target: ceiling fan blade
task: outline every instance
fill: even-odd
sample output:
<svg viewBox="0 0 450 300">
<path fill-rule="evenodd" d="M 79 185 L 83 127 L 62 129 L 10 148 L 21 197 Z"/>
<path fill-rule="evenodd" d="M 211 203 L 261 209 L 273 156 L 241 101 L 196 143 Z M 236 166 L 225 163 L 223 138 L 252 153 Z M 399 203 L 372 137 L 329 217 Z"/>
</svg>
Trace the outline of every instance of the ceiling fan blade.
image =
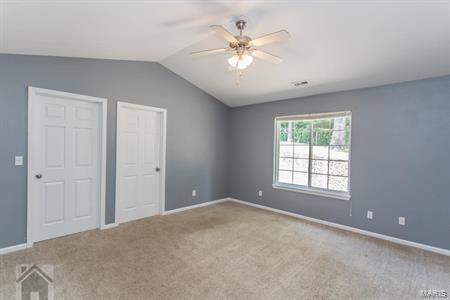
<svg viewBox="0 0 450 300">
<path fill-rule="evenodd" d="M 226 52 L 230 50 L 230 48 L 219 48 L 215 49 L 212 49 L 199 51 L 193 52 L 191 54 L 192 57 L 201 57 L 213 54 L 216 54 Z"/>
<path fill-rule="evenodd" d="M 288 31 L 284 30 L 280 30 L 280 31 L 275 32 L 262 36 L 251 41 L 251 45 L 257 47 L 274 43 L 287 41 L 290 37 L 290 35 Z"/>
<path fill-rule="evenodd" d="M 278 63 L 282 62 L 282 58 L 279 57 L 268 53 L 264 51 L 258 50 L 254 50 L 251 52 L 252 56 L 270 63 Z"/>
<path fill-rule="evenodd" d="M 211 25 L 210 28 L 217 34 L 226 40 L 231 43 L 238 43 L 238 40 L 234 37 L 235 36 L 223 27 L 224 26 L 218 25 Z"/>
</svg>

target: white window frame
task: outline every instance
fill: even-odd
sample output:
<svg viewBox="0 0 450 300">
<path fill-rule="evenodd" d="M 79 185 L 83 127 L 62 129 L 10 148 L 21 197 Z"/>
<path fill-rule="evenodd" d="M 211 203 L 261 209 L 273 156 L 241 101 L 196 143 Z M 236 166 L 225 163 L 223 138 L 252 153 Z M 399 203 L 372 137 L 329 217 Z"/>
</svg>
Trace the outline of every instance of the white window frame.
<svg viewBox="0 0 450 300">
<path fill-rule="evenodd" d="M 312 114 L 292 115 L 275 117 L 274 122 L 274 146 L 273 169 L 273 181 L 272 188 L 278 189 L 326 197 L 344 200 L 351 200 L 351 176 L 350 172 L 351 168 L 351 154 L 352 140 L 351 136 L 352 128 L 352 122 L 350 126 L 350 142 L 349 149 L 348 172 L 348 192 L 342 192 L 325 189 L 282 183 L 278 182 L 279 147 L 279 129 L 278 127 L 279 121 L 286 120 L 306 120 L 324 118 L 330 118 L 338 116 L 350 116 L 352 121 L 352 111 L 342 111 L 340 112 L 318 113 Z M 308 169 L 309 174 L 312 171 Z M 311 162 L 311 157 L 309 159 Z"/>
</svg>

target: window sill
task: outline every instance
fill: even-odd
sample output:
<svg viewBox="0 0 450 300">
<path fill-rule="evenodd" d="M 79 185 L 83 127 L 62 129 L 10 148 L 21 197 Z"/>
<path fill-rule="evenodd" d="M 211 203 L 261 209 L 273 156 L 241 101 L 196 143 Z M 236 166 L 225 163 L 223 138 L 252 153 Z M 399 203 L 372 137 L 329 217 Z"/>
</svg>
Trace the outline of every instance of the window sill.
<svg viewBox="0 0 450 300">
<path fill-rule="evenodd" d="M 307 194 L 324 197 L 333 198 L 341 200 L 350 200 L 351 197 L 350 194 L 337 192 L 325 191 L 309 188 L 304 188 L 296 186 L 279 184 L 272 184 L 272 187 L 275 189 L 287 190 L 288 191 Z"/>
</svg>

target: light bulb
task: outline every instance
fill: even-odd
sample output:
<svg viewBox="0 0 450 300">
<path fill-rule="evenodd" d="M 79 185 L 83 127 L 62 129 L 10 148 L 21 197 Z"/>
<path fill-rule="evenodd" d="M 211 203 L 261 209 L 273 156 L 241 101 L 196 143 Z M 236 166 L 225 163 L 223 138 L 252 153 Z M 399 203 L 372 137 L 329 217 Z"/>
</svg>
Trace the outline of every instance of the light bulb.
<svg viewBox="0 0 450 300">
<path fill-rule="evenodd" d="M 235 54 L 230 59 L 229 57 L 228 62 L 231 66 L 241 70 L 246 68 L 246 67 L 252 63 L 253 59 L 253 57 L 247 54 L 243 54 L 242 56 Z"/>
<path fill-rule="evenodd" d="M 252 56 L 248 54 L 244 54 L 241 58 L 241 62 L 246 66 L 250 65 L 252 63 L 253 59 L 253 57 Z"/>
<path fill-rule="evenodd" d="M 239 56 L 236 54 L 234 55 L 230 58 L 229 57 L 228 62 L 232 67 L 236 67 L 237 63 L 238 65 Z"/>
</svg>

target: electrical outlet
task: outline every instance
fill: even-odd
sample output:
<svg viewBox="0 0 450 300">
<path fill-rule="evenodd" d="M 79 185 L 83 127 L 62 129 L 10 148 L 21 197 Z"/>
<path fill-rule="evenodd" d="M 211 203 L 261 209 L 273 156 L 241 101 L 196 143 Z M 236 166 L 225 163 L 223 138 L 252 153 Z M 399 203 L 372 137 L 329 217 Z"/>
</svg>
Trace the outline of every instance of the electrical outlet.
<svg viewBox="0 0 450 300">
<path fill-rule="evenodd" d="M 367 219 L 373 219 L 373 212 L 371 211 L 367 211 Z"/>
<path fill-rule="evenodd" d="M 262 197 L 262 190 L 259 190 L 258 192 L 258 196 L 261 197 Z"/>
<path fill-rule="evenodd" d="M 405 226 L 406 224 L 406 218 L 401 216 L 400 215 L 398 221 L 400 225 Z"/>
<path fill-rule="evenodd" d="M 22 166 L 23 164 L 23 156 L 15 156 L 15 165 L 18 166 Z"/>
<path fill-rule="evenodd" d="M 192 190 L 192 196 L 195 197 L 196 197 L 196 190 L 194 190 L 196 189 Z"/>
</svg>

